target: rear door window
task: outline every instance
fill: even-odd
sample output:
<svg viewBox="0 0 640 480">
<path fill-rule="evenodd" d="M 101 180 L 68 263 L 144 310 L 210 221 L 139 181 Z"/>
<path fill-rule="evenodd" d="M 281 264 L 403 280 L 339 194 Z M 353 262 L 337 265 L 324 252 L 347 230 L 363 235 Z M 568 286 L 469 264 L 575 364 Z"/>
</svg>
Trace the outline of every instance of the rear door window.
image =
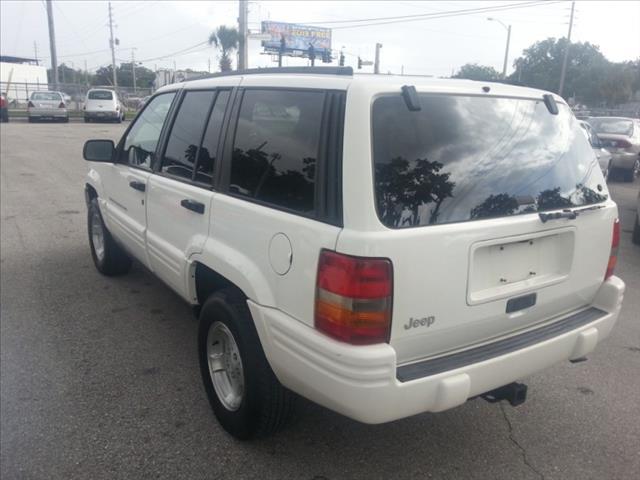
<svg viewBox="0 0 640 480">
<path fill-rule="evenodd" d="M 62 99 L 61 95 L 59 93 L 55 92 L 37 92 L 33 93 L 31 98 L 32 100 L 43 101 L 61 101 Z"/>
<path fill-rule="evenodd" d="M 318 156 L 325 91 L 269 90 L 251 90 L 244 91 L 233 146 L 229 191 L 241 196 L 308 215 L 313 214 L 315 207 L 315 175 Z"/>
<path fill-rule="evenodd" d="M 594 154 L 584 133 L 566 105 L 560 104 L 558 116 L 550 114 L 542 100 L 419 94 L 421 110 L 410 111 L 399 94 L 379 97 L 374 101 L 372 110 L 374 175 L 377 212 L 383 224 L 392 228 L 402 228 L 467 221 L 594 204 L 607 199 L 606 186 Z"/>
<path fill-rule="evenodd" d="M 220 138 L 224 116 L 231 92 L 227 90 L 222 90 L 217 95 L 214 106 L 211 112 L 198 155 L 198 159 L 195 174 L 194 181 L 201 183 L 212 184 L 213 171 L 216 161 L 217 152 L 220 141 Z"/>
<path fill-rule="evenodd" d="M 191 180 L 193 176 L 198 150 L 212 102 L 216 91 L 189 91 L 185 95 L 172 127 L 162 161 L 161 172 Z"/>
</svg>

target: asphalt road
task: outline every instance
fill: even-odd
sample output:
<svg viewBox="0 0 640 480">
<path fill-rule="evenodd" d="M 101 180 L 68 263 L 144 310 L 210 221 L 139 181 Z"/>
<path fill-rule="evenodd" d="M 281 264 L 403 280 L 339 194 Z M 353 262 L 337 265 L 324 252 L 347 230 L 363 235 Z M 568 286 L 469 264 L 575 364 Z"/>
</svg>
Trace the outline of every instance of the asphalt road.
<svg viewBox="0 0 640 480">
<path fill-rule="evenodd" d="M 0 477 L 8 479 L 280 478 L 295 479 L 391 478 L 614 479 L 638 478 L 640 460 L 640 249 L 629 241 L 639 184 L 612 183 L 612 195 L 621 208 L 623 234 L 617 273 L 628 285 L 621 317 L 612 334 L 585 363 L 559 365 L 527 379 L 530 399 L 518 409 L 476 400 L 443 414 L 425 414 L 386 425 L 367 427 L 302 400 L 295 423 L 274 438 L 241 444 L 222 431 L 215 421 L 201 387 L 195 350 L 197 324 L 188 306 L 149 273 L 136 266 L 128 277 L 104 278 L 93 267 L 87 242 L 83 181 L 86 167 L 80 153 L 84 139 L 119 137 L 125 125 L 15 123 L 1 126 L 1 208 Z"/>
</svg>

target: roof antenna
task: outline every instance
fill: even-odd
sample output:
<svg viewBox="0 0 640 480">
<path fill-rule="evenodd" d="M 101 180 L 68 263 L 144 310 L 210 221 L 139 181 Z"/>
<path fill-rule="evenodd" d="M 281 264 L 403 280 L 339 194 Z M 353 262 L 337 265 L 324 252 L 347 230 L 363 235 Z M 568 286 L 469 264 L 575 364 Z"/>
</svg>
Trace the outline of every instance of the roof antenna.
<svg viewBox="0 0 640 480">
<path fill-rule="evenodd" d="M 420 111 L 421 107 L 418 95 L 415 86 L 411 85 L 411 86 L 406 85 L 401 87 L 402 95 L 404 100 L 407 107 L 410 111 Z"/>
<path fill-rule="evenodd" d="M 553 95 L 549 94 L 545 94 L 544 93 L 543 98 L 545 105 L 550 113 L 554 115 L 558 115 L 559 111 L 557 104 Z"/>
</svg>

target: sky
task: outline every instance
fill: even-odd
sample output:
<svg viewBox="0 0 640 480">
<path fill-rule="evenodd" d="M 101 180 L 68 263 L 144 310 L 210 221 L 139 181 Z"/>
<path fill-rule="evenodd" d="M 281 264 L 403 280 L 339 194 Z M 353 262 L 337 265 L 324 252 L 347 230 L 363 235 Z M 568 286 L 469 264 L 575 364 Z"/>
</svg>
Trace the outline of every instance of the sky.
<svg viewBox="0 0 640 480">
<path fill-rule="evenodd" d="M 332 27 L 332 47 L 337 51 L 343 48 L 346 54 L 346 64 L 356 68 L 358 55 L 364 60 L 373 60 L 376 43 L 381 43 L 381 72 L 444 76 L 449 76 L 467 62 L 489 65 L 501 72 L 506 42 L 506 28 L 496 21 L 487 21 L 489 15 L 512 27 L 508 72 L 513 71 L 512 63 L 531 43 L 551 37 L 559 38 L 567 35 L 571 1 L 541 2 L 531 7 L 523 7 L 519 1 L 368 1 L 249 1 L 249 28 L 258 33 L 262 21 L 270 20 Z M 202 71 L 218 71 L 218 52 L 205 43 L 211 31 L 220 25 L 237 26 L 238 1 L 147 1 L 112 1 L 115 35 L 120 42 L 116 52 L 117 62 L 131 61 L 132 55 L 147 68 L 189 68 Z M 109 47 L 108 3 L 104 1 L 71 1 L 53 0 L 58 62 L 81 69 L 92 71 L 111 62 Z M 587 41 L 599 46 L 603 54 L 611 61 L 640 59 L 640 1 L 576 1 L 572 41 Z M 50 67 L 50 55 L 45 0 L 16 1 L 0 0 L 0 54 L 33 58 L 35 54 Z M 415 19 L 415 15 L 508 5 L 519 7 L 496 12 L 432 19 Z M 249 67 L 277 66 L 273 57 L 262 53 L 261 41 L 249 40 Z M 356 27 L 347 20 L 372 19 L 405 16 L 402 22 Z M 306 59 L 285 58 L 283 65 L 307 65 Z M 370 72 L 373 67 L 363 67 L 363 72 Z"/>
</svg>

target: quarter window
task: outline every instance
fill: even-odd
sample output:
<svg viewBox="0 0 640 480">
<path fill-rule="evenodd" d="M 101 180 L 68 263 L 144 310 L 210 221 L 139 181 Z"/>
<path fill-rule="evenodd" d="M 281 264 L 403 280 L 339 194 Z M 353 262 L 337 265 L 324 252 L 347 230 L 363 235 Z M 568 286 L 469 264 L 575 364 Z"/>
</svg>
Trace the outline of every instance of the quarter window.
<svg viewBox="0 0 640 480">
<path fill-rule="evenodd" d="M 120 161 L 136 167 L 140 167 L 150 169 L 163 125 L 176 93 L 172 92 L 155 96 L 145 108 L 130 129 L 125 140 L 123 149 L 121 153 Z"/>
<path fill-rule="evenodd" d="M 163 157 L 161 171 L 165 173 L 185 178 L 191 180 L 194 170 L 194 166 L 204 127 L 214 95 L 216 91 L 194 91 L 187 92 L 178 112 L 168 139 L 167 146 Z"/>
<path fill-rule="evenodd" d="M 316 166 L 325 93 L 318 91 L 248 90 L 243 95 L 233 148 L 229 191 L 236 194 L 307 214 L 314 212 Z"/>
</svg>

